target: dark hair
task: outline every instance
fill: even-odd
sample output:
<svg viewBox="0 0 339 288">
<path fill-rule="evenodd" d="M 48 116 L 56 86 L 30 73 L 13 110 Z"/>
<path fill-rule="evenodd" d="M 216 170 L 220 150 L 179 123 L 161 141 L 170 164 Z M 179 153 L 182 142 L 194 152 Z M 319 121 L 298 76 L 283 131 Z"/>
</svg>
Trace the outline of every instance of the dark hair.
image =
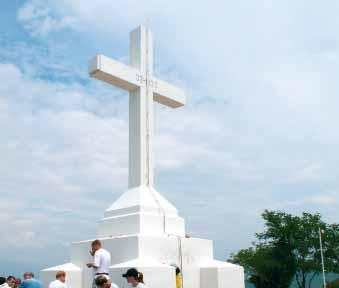
<svg viewBox="0 0 339 288">
<path fill-rule="evenodd" d="M 132 268 L 128 269 L 126 273 L 121 276 L 125 278 L 131 277 L 135 279 L 139 282 L 144 284 L 143 275 L 144 274 L 140 272 L 135 268 Z"/>
<path fill-rule="evenodd" d="M 176 275 L 178 275 L 181 271 L 178 266 L 177 268 L 176 266 Z"/>
<path fill-rule="evenodd" d="M 136 280 L 140 283 L 143 283 L 144 285 L 144 279 L 143 281 L 144 276 L 143 278 L 143 273 L 139 272 L 138 273 Z"/>
<path fill-rule="evenodd" d="M 7 281 L 11 280 L 15 280 L 15 277 L 13 276 L 8 276 L 7 279 Z"/>
<path fill-rule="evenodd" d="M 56 279 L 58 279 L 63 276 L 67 276 L 66 275 L 65 271 L 61 271 L 61 270 L 57 272 L 56 275 Z"/>
<path fill-rule="evenodd" d="M 0 277 L 0 285 L 4 284 L 6 282 L 6 278 L 4 277 Z"/>
<path fill-rule="evenodd" d="M 101 275 L 97 277 L 96 277 L 95 281 L 95 285 L 98 287 L 103 287 L 104 285 L 104 284 L 108 282 L 107 278 Z"/>
<path fill-rule="evenodd" d="M 34 278 L 34 273 L 32 272 L 26 272 L 24 273 L 24 277 L 27 276 L 32 276 L 30 277 Z"/>
<path fill-rule="evenodd" d="M 95 240 L 91 243 L 92 246 L 96 245 L 101 246 L 101 241 L 97 239 Z"/>
</svg>

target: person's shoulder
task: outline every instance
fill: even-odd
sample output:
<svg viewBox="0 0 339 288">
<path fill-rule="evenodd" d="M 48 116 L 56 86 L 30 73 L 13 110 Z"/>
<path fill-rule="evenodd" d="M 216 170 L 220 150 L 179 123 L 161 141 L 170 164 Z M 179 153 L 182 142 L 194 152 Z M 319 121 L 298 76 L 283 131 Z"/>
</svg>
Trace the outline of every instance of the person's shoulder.
<svg viewBox="0 0 339 288">
<path fill-rule="evenodd" d="M 61 283 L 62 284 L 63 283 L 58 280 L 54 280 L 50 282 L 49 286 L 52 287 L 59 287 Z"/>
<path fill-rule="evenodd" d="M 26 280 L 30 282 L 28 282 L 29 284 L 28 288 L 29 287 L 40 288 L 42 287 L 42 283 L 38 280 L 33 278 L 34 279 L 30 279 Z"/>
<path fill-rule="evenodd" d="M 110 288 L 119 288 L 117 284 L 113 283 L 112 282 Z"/>
<path fill-rule="evenodd" d="M 66 287 L 66 284 L 61 282 L 62 281 L 56 280 L 55 280 L 51 282 L 49 286 L 49 288 L 62 288 Z"/>
<path fill-rule="evenodd" d="M 22 287 L 26 287 L 28 283 L 30 283 L 30 279 L 23 280 L 22 283 L 21 283 Z M 21 287 L 21 286 L 20 287 Z"/>
<path fill-rule="evenodd" d="M 136 287 L 139 288 L 146 288 L 146 285 L 144 283 L 140 283 L 140 281 Z"/>
</svg>

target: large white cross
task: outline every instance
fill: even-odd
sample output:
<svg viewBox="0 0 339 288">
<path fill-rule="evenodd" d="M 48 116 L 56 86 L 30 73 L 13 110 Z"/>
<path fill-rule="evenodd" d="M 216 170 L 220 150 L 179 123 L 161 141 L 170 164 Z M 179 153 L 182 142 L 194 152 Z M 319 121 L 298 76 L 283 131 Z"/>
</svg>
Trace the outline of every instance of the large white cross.
<svg viewBox="0 0 339 288">
<path fill-rule="evenodd" d="M 129 91 L 129 182 L 129 188 L 145 185 L 154 186 L 153 149 L 152 150 L 153 135 L 153 100 L 157 102 L 172 108 L 177 108 L 185 104 L 185 94 L 183 90 L 161 80 L 154 78 L 152 74 L 153 66 L 152 36 L 150 30 L 142 26 L 130 32 L 130 66 L 118 62 L 102 55 L 97 55 L 90 63 L 89 72 L 90 76 L 123 89 Z"/>
</svg>

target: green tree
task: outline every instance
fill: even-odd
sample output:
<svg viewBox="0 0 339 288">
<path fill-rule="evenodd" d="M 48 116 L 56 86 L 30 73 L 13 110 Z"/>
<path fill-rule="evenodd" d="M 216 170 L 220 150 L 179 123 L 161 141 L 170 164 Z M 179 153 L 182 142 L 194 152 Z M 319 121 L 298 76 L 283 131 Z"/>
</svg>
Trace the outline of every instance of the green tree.
<svg viewBox="0 0 339 288">
<path fill-rule="evenodd" d="M 339 253 L 339 228 L 338 224 L 329 225 L 324 222 L 319 214 L 304 213 L 299 217 L 286 213 L 266 210 L 262 215 L 266 228 L 264 232 L 256 234 L 257 241 L 252 249 L 254 252 L 251 265 L 252 267 L 262 267 L 263 264 L 257 262 L 264 261 L 271 261 L 275 254 L 267 254 L 262 257 L 255 258 L 255 252 L 261 249 L 276 249 L 284 252 L 279 256 L 282 263 L 293 263 L 293 266 L 287 266 L 294 269 L 294 277 L 299 288 L 310 288 L 315 276 L 322 272 L 321 257 L 319 245 L 319 228 L 323 233 L 323 241 L 325 265 L 328 272 L 338 272 L 339 268 L 338 261 Z M 233 255 L 232 260 L 240 264 L 244 265 L 246 271 L 249 275 L 249 280 L 257 287 L 266 287 L 264 286 L 257 286 L 251 277 L 254 276 L 264 280 L 273 277 L 268 270 L 255 270 L 254 274 L 244 263 L 249 259 L 243 258 L 241 259 L 243 263 L 240 263 L 238 255 L 242 250 L 237 254 Z M 277 264 L 277 273 L 282 274 L 277 278 L 287 279 L 284 269 Z M 286 287 L 284 286 L 274 286 L 277 287 Z"/>
<path fill-rule="evenodd" d="M 248 276 L 248 281 L 258 288 L 288 288 L 295 274 L 295 265 L 293 255 L 291 255 L 290 251 L 283 246 L 278 246 L 258 245 L 254 248 L 244 249 L 233 255 L 231 259 L 232 262 L 243 266 Z"/>
<path fill-rule="evenodd" d="M 329 282 L 328 282 L 326 286 L 328 287 L 326 288 L 339 288 L 339 279 L 336 279 L 336 280 Z"/>
<path fill-rule="evenodd" d="M 333 224 L 327 226 L 326 233 L 323 233 L 322 237 L 325 244 L 325 265 L 328 271 L 339 273 L 339 224 Z"/>
<path fill-rule="evenodd" d="M 282 242 L 286 244 L 294 255 L 297 269 L 296 270 L 295 277 L 298 287 L 301 288 L 311 287 L 311 283 L 316 275 L 321 272 L 321 261 L 319 247 L 319 228 L 326 229 L 326 225 L 322 222 L 319 214 L 314 215 L 307 213 L 303 213 L 301 217 L 291 215 L 283 212 L 266 211 L 263 215 L 267 229 L 263 232 L 256 235 L 259 240 L 272 245 Z"/>
</svg>

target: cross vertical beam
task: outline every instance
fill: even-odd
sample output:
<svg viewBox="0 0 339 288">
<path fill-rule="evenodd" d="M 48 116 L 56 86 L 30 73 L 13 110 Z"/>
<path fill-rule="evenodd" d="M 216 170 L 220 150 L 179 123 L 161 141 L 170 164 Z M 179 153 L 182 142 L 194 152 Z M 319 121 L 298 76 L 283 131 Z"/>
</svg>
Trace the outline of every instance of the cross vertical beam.
<svg viewBox="0 0 339 288">
<path fill-rule="evenodd" d="M 181 89 L 174 86 L 166 82 L 153 77 L 153 61 L 152 36 L 150 30 L 145 27 L 141 26 L 130 33 L 130 65 L 126 65 L 102 55 L 98 55 L 90 61 L 89 70 L 90 76 L 99 80 L 128 91 L 130 95 L 129 100 L 129 179 L 128 183 L 129 188 L 137 187 L 143 185 L 150 186 L 154 186 L 153 143 L 154 101 L 166 106 L 173 108 L 177 108 L 185 105 L 185 92 Z"/>
<path fill-rule="evenodd" d="M 153 129 L 152 125 L 153 121 L 153 93 L 149 86 L 152 73 L 152 43 L 151 34 L 149 30 L 142 26 L 134 30 L 130 34 L 130 65 L 140 71 L 140 73 L 138 81 L 143 82 L 139 88 L 130 92 L 129 103 L 129 182 L 129 188 L 136 187 L 142 185 L 149 185 L 153 186 L 154 180 L 152 147 Z"/>
</svg>

